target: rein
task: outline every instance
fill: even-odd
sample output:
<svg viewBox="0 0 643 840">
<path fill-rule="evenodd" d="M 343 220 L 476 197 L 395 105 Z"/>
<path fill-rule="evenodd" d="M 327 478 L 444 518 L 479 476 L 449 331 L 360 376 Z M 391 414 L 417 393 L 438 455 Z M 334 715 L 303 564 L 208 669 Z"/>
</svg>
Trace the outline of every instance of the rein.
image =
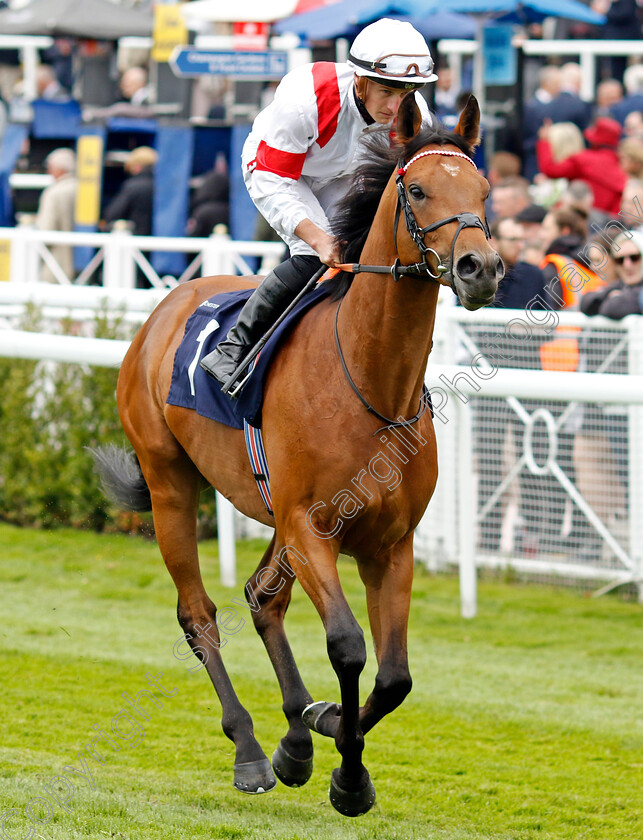
<svg viewBox="0 0 643 840">
<path fill-rule="evenodd" d="M 385 423 L 385 425 L 374 432 L 373 435 L 377 435 L 382 431 L 388 428 L 403 427 L 413 424 L 419 420 L 431 404 L 430 394 L 424 383 L 420 400 L 420 407 L 416 415 L 412 419 L 393 420 L 388 418 L 377 411 L 366 399 L 361 393 L 351 376 L 347 366 L 339 340 L 338 324 L 339 312 L 343 298 L 341 298 L 338 304 L 335 315 L 334 324 L 334 333 L 336 346 L 344 373 L 348 382 L 355 393 L 368 412 L 372 414 Z"/>
<path fill-rule="evenodd" d="M 445 149 L 434 149 L 418 153 L 407 163 L 403 165 L 401 161 L 397 171 L 396 186 L 398 197 L 394 222 L 394 242 L 397 251 L 397 235 L 400 217 L 403 212 L 406 227 L 409 234 L 418 248 L 422 257 L 422 261 L 411 265 L 402 265 L 398 257 L 391 267 L 359 264 L 336 264 L 335 269 L 355 274 L 362 273 L 391 274 L 396 283 L 403 276 L 410 276 L 440 282 L 442 275 L 448 272 L 449 268 L 443 264 L 441 258 L 437 252 L 425 244 L 424 238 L 427 233 L 432 232 L 447 224 L 454 222 L 459 223 L 451 243 L 451 281 L 449 285 L 454 289 L 453 270 L 454 253 L 458 237 L 464 228 L 479 227 L 485 234 L 486 238 L 490 239 L 490 232 L 486 221 L 472 213 L 456 214 L 420 228 L 410 204 L 404 181 L 404 177 L 411 164 L 424 157 L 432 155 L 451 156 L 463 158 L 477 170 L 477 166 L 472 159 L 462 152 Z M 432 254 L 437 262 L 436 273 L 433 273 L 427 257 Z"/>
</svg>

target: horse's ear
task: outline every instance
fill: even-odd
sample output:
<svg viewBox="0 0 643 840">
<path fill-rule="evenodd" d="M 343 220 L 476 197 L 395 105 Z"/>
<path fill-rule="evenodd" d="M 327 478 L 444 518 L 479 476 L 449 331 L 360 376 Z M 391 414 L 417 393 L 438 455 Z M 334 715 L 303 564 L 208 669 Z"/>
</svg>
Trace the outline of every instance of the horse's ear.
<svg viewBox="0 0 643 840">
<path fill-rule="evenodd" d="M 404 97 L 398 111 L 396 126 L 396 136 L 397 142 L 403 145 L 410 141 L 419 132 L 422 121 L 421 113 L 415 98 L 415 92 L 413 91 Z"/>
<path fill-rule="evenodd" d="M 481 140 L 479 131 L 480 123 L 480 110 L 476 96 L 470 95 L 466 105 L 461 114 L 458 123 L 454 129 L 454 133 L 461 135 L 467 142 L 472 149 L 478 146 Z"/>
</svg>

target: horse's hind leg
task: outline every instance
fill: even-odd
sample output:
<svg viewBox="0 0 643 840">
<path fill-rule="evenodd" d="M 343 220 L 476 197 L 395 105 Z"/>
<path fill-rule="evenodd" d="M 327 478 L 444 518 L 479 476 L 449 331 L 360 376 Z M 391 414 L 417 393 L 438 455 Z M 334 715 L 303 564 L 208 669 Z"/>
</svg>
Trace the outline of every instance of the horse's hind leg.
<svg viewBox="0 0 643 840">
<path fill-rule="evenodd" d="M 277 784 L 270 764 L 254 735 L 251 717 L 237 698 L 223 663 L 220 650 L 227 642 L 220 639 L 216 621 L 216 607 L 206 593 L 200 573 L 197 546 L 196 523 L 201 477 L 186 455 L 175 453 L 174 459 L 141 464 L 150 490 L 157 538 L 161 554 L 178 590 L 178 618 L 189 645 L 204 665 L 220 700 L 222 708 L 222 727 L 225 734 L 235 745 L 234 785 L 238 790 L 249 793 L 261 793 L 271 789 Z"/>
<path fill-rule="evenodd" d="M 283 710 L 289 724 L 289 730 L 278 746 L 272 758 L 272 766 L 279 779 L 288 786 L 301 786 L 309 780 L 313 767 L 313 747 L 310 732 L 302 720 L 302 712 L 312 699 L 302 680 L 284 629 L 284 617 L 291 599 L 292 588 L 295 576 L 284 550 L 279 551 L 274 536 L 257 569 L 246 585 L 246 596 L 251 606 L 254 624 L 265 646 L 277 676 L 283 697 Z"/>
</svg>

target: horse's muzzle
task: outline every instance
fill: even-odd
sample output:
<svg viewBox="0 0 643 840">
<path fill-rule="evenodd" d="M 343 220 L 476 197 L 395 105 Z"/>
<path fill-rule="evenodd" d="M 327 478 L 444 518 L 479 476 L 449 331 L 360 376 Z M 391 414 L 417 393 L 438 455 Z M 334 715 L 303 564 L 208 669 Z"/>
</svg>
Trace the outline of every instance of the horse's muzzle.
<svg viewBox="0 0 643 840">
<path fill-rule="evenodd" d="M 502 261 L 496 252 L 491 250 L 487 253 L 476 251 L 469 251 L 458 257 L 455 263 L 455 283 L 460 300 L 466 309 L 474 310 L 493 302 L 500 281 L 504 277 L 505 269 Z"/>
</svg>

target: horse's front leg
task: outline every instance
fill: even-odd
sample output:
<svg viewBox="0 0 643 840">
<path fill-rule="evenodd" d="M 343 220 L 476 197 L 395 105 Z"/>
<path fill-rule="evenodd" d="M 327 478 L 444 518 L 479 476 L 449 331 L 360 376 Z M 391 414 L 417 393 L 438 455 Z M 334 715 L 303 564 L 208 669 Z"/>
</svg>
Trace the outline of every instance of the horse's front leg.
<svg viewBox="0 0 643 840">
<path fill-rule="evenodd" d="M 412 535 L 396 545 L 388 554 L 368 559 L 358 558 L 358 568 L 365 585 L 370 624 L 378 662 L 378 669 L 374 687 L 360 713 L 360 722 L 363 733 L 368 732 L 384 717 L 400 705 L 411 690 L 412 682 L 408 665 L 407 642 L 407 631 L 413 573 Z"/>
<path fill-rule="evenodd" d="M 341 699 L 341 712 L 335 736 L 336 746 L 342 758 L 341 766 L 333 771 L 330 786 L 330 800 L 336 810 L 347 816 L 357 816 L 370 810 L 375 800 L 375 790 L 362 760 L 364 739 L 360 723 L 359 694 L 359 678 L 366 661 L 366 649 L 363 633 L 344 596 L 337 571 L 338 546 L 335 542 L 316 539 L 302 521 L 301 526 L 290 530 L 288 543 L 301 551 L 306 561 L 292 564 L 301 583 L 320 615 L 326 631 L 328 655 L 339 680 Z M 309 708 L 314 714 L 316 703 L 304 711 L 303 720 L 312 728 Z"/>
<path fill-rule="evenodd" d="M 412 682 L 408 666 L 407 643 L 407 631 L 413 571 L 412 536 L 394 546 L 391 551 L 374 558 L 359 557 L 357 561 L 360 575 L 365 585 L 370 625 L 378 661 L 378 671 L 374 687 L 360 713 L 360 726 L 363 734 L 367 733 L 384 717 L 400 705 L 411 690 Z M 314 730 L 328 737 L 336 737 L 340 725 L 342 709 L 338 704 L 319 702 L 309 708 L 307 714 Z"/>
</svg>

